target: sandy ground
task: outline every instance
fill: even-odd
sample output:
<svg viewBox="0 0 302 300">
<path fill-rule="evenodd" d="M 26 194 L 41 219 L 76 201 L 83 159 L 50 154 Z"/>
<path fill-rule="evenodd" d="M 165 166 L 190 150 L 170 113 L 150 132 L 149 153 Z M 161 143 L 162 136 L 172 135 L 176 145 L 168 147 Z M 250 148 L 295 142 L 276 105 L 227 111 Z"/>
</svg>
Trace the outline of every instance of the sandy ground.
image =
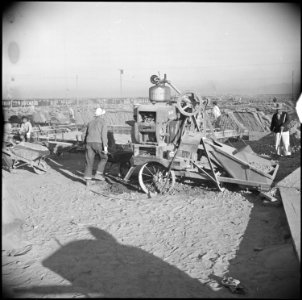
<svg viewBox="0 0 302 300">
<path fill-rule="evenodd" d="M 89 297 L 188 297 L 213 298 L 298 298 L 300 291 L 300 264 L 294 252 L 289 230 L 282 205 L 277 206 L 265 205 L 257 193 L 244 191 L 230 186 L 223 192 L 216 191 L 215 187 L 205 184 L 200 187 L 178 184 L 174 195 L 159 196 L 149 199 L 146 195 L 134 190 L 118 189 L 106 182 L 96 183 L 88 190 L 82 180 L 84 153 L 64 153 L 63 157 L 53 156 L 47 160 L 49 171 L 43 175 L 37 175 L 29 168 L 19 169 L 13 174 L 3 171 L 3 183 L 12 193 L 25 216 L 24 237 L 33 244 L 33 249 L 24 255 L 14 257 L 2 255 L 3 286 L 18 298 Z M 300 154 L 298 151 L 293 158 L 280 158 L 279 181 L 300 165 Z M 245 294 L 239 295 L 220 285 L 220 280 L 225 275 L 238 279 L 244 288 Z M 270 155 L 270 148 L 267 144 L 266 155 Z M 107 169 L 114 173 L 116 169 L 112 166 Z"/>
</svg>

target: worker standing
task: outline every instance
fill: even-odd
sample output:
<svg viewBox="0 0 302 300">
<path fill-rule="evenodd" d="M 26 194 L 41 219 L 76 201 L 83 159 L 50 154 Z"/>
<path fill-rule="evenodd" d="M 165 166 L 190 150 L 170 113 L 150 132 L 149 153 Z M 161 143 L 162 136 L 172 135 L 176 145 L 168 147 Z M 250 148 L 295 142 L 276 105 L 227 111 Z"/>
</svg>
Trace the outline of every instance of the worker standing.
<svg viewBox="0 0 302 300">
<path fill-rule="evenodd" d="M 10 142 L 12 140 L 11 136 L 12 128 L 12 124 L 10 122 L 6 122 L 4 125 L 3 143 L 4 142 Z"/>
<path fill-rule="evenodd" d="M 215 128 L 219 127 L 220 120 L 221 114 L 221 112 L 217 104 L 217 101 L 213 101 L 213 104 L 212 113 L 214 117 L 214 124 Z"/>
<path fill-rule="evenodd" d="M 22 124 L 19 133 L 22 141 L 29 142 L 30 140 L 31 135 L 32 131 L 32 126 L 30 122 L 27 117 L 23 117 L 22 120 Z"/>
<path fill-rule="evenodd" d="M 289 150 L 290 145 L 289 126 L 288 128 L 289 122 L 289 117 L 286 111 L 284 111 L 281 103 L 276 104 L 276 113 L 273 115 L 270 130 L 275 133 L 275 147 L 277 154 L 283 156 L 282 152 L 286 156 L 288 156 L 292 154 Z M 284 147 L 283 151 L 281 151 L 282 146 Z M 282 140 L 282 144 L 284 145 L 281 145 L 281 139 Z"/>
<path fill-rule="evenodd" d="M 97 154 L 101 157 L 96 172 L 95 179 L 100 180 L 105 180 L 104 173 L 106 163 L 108 159 L 107 132 L 107 126 L 106 122 L 104 118 L 105 110 L 101 108 L 96 108 L 95 116 L 93 120 L 89 122 L 85 130 L 82 135 L 84 143 L 86 143 L 85 163 L 85 167 L 84 178 L 86 181 L 86 185 L 89 185 L 91 181 L 95 155 Z"/>
<path fill-rule="evenodd" d="M 75 116 L 74 111 L 72 107 L 70 107 L 69 110 L 69 116 L 71 123 L 75 123 Z"/>
</svg>

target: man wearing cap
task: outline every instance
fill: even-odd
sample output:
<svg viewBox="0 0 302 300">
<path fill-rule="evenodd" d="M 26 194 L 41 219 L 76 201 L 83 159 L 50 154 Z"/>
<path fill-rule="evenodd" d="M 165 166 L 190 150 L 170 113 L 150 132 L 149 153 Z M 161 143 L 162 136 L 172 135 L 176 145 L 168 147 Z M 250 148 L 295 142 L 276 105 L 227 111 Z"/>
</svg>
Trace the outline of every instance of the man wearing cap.
<svg viewBox="0 0 302 300">
<path fill-rule="evenodd" d="M 97 168 L 95 179 L 101 180 L 105 180 L 104 173 L 105 166 L 108 159 L 107 132 L 107 126 L 106 122 L 104 118 L 105 110 L 101 108 L 96 108 L 95 116 L 93 120 L 89 122 L 82 136 L 83 140 L 86 144 L 85 163 L 85 167 L 84 178 L 88 186 L 91 181 L 95 155 L 98 154 L 100 157 L 100 161 Z"/>
<path fill-rule="evenodd" d="M 281 147 L 281 141 L 282 139 L 283 149 L 284 147 L 283 152 L 285 156 L 288 156 L 292 154 L 289 150 L 290 145 L 289 126 L 289 117 L 287 113 L 288 112 L 282 111 L 282 105 L 283 104 L 279 103 L 276 106 L 276 113 L 273 115 L 271 124 L 270 129 L 271 131 L 275 133 L 275 147 L 277 154 L 282 156 Z"/>
</svg>

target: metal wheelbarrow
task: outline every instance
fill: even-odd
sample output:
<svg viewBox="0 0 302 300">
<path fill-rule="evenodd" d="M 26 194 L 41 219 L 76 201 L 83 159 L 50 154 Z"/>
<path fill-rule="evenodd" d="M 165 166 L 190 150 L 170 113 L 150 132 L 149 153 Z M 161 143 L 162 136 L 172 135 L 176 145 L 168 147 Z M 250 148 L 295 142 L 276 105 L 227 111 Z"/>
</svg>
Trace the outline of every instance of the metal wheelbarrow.
<svg viewBox="0 0 302 300">
<path fill-rule="evenodd" d="M 2 160 L 5 166 L 11 171 L 11 169 L 15 169 L 19 168 L 23 166 L 31 166 L 36 174 L 44 174 L 48 171 L 48 167 L 45 161 L 46 156 L 50 154 L 50 152 L 48 148 L 42 145 L 25 142 L 22 142 L 18 144 L 11 143 L 7 143 L 2 150 Z"/>
</svg>

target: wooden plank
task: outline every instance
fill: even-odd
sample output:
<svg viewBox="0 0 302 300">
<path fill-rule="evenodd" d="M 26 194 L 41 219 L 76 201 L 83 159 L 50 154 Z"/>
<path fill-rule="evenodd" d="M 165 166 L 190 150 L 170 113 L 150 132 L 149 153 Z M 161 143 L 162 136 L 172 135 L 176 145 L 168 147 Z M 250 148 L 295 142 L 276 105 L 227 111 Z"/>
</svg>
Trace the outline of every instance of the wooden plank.
<svg viewBox="0 0 302 300">
<path fill-rule="evenodd" d="M 301 210 L 301 204 L 300 199 L 301 195 L 300 191 L 295 188 L 291 188 L 279 187 L 280 192 L 282 199 L 283 205 L 291 233 L 294 245 L 299 262 L 301 258 L 300 248 L 301 250 L 301 213 L 300 208 Z"/>
<path fill-rule="evenodd" d="M 268 190 L 268 192 L 260 191 L 259 196 L 261 196 L 270 201 L 271 202 L 277 202 L 278 200 L 278 199 L 270 194 Z"/>
<path fill-rule="evenodd" d="M 290 187 L 300 189 L 301 187 L 301 167 L 297 168 L 297 169 L 282 180 L 280 181 L 275 185 L 278 187 Z"/>
<path fill-rule="evenodd" d="M 218 139 L 223 138 L 234 137 L 242 135 L 249 135 L 249 134 L 248 130 L 244 130 L 243 134 L 242 132 L 238 132 L 237 130 L 233 130 L 229 129 L 231 130 L 216 131 L 214 132 L 214 136 Z M 208 134 L 210 136 L 211 134 L 212 133 Z"/>
<path fill-rule="evenodd" d="M 209 177 L 199 172 L 194 171 L 180 170 L 175 170 L 173 169 L 175 173 L 176 176 L 188 178 L 195 179 L 197 179 L 209 181 Z"/>
<path fill-rule="evenodd" d="M 140 165 L 142 165 L 149 162 L 156 162 L 161 164 L 165 166 L 166 167 L 168 167 L 170 163 L 168 160 L 157 157 L 155 156 L 151 156 L 152 155 L 148 156 L 134 156 L 133 158 L 134 164 L 135 166 Z"/>
<path fill-rule="evenodd" d="M 217 177 L 220 183 L 221 182 L 232 183 L 245 186 L 249 186 L 254 187 L 261 191 L 269 191 L 271 187 L 271 184 L 262 182 L 250 181 L 237 179 L 233 178 L 219 176 Z"/>
</svg>

